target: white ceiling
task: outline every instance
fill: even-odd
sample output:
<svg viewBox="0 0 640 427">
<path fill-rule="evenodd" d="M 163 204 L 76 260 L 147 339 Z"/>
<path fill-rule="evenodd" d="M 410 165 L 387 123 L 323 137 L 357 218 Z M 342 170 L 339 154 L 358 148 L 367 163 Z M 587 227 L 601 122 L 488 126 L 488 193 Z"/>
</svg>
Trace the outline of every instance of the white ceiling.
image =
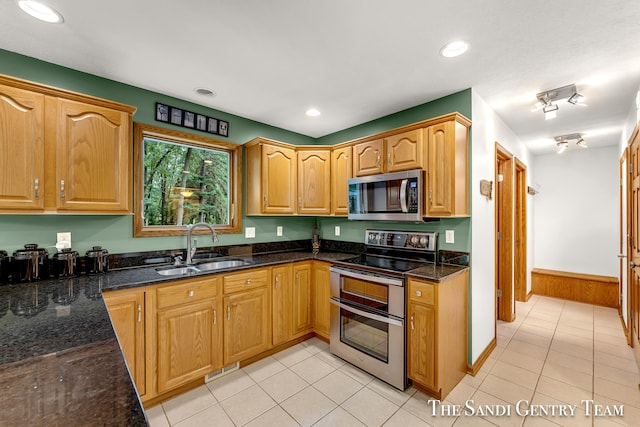
<svg viewBox="0 0 640 427">
<path fill-rule="evenodd" d="M 581 132 L 590 147 L 619 144 L 623 124 L 632 107 L 640 81 L 640 1 L 632 0 L 482 0 L 324 0 L 320 1 L 300 0 L 111 0 L 107 1 L 47 0 L 66 19 L 63 24 L 45 24 L 21 12 L 15 0 L 0 1 L 0 48 L 180 98 L 317 138 L 472 86 L 535 154 L 554 151 L 553 136 Z M 561 102 L 557 119 L 545 121 L 542 112 L 531 112 L 536 93 L 573 83 L 586 98 L 587 108 Z M 440 47 L 456 38 L 470 41 L 470 52 L 452 60 L 439 56 Z M 204 98 L 193 91 L 197 87 L 208 87 L 218 94 L 212 98 Z M 323 113 L 319 118 L 305 117 L 304 111 L 313 105 Z"/>
</svg>

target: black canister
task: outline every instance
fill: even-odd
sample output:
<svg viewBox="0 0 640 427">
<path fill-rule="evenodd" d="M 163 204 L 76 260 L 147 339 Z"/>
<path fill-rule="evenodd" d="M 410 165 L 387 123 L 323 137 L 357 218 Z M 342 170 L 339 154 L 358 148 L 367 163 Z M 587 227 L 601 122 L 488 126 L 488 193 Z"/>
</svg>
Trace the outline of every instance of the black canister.
<svg viewBox="0 0 640 427">
<path fill-rule="evenodd" d="M 7 252 L 3 250 L 0 250 L 0 284 L 4 283 L 8 283 L 8 259 Z"/>
<path fill-rule="evenodd" d="M 13 252 L 14 276 L 14 280 L 21 282 L 29 282 L 48 278 L 48 252 L 46 248 L 38 248 L 37 244 L 25 244 L 23 249 L 17 250 Z"/>
<path fill-rule="evenodd" d="M 93 248 L 86 252 L 86 272 L 89 274 L 99 274 L 108 271 L 108 251 L 100 246 L 93 246 Z"/>
<path fill-rule="evenodd" d="M 77 251 L 74 251 L 70 248 L 65 248 L 54 254 L 51 261 L 52 265 L 52 272 L 55 277 L 72 277 L 78 273 L 78 266 L 77 264 L 79 255 Z"/>
</svg>

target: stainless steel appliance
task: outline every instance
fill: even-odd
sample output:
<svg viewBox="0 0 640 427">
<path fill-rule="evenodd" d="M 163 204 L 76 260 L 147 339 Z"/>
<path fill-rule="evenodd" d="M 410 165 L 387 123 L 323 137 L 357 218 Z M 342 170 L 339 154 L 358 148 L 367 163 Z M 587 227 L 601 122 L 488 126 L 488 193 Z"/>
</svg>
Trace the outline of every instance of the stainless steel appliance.
<svg viewBox="0 0 640 427">
<path fill-rule="evenodd" d="M 108 255 L 109 255 L 108 251 L 100 246 L 93 246 L 92 249 L 86 252 L 86 272 L 89 274 L 98 274 L 102 273 L 107 272 L 109 268 Z"/>
<path fill-rule="evenodd" d="M 365 239 L 366 253 L 353 258 L 334 262 L 330 269 L 331 299 L 330 351 L 340 357 L 399 389 L 404 390 L 407 384 L 405 357 L 405 290 L 404 272 L 435 262 L 437 232 L 408 232 L 367 230 Z"/>
<path fill-rule="evenodd" d="M 14 280 L 21 282 L 28 282 L 45 279 L 49 277 L 48 268 L 48 252 L 46 248 L 39 248 L 37 244 L 25 244 L 23 249 L 16 250 L 13 254 L 14 266 L 15 271 Z"/>
<path fill-rule="evenodd" d="M 349 202 L 348 219 L 357 220 L 382 220 L 405 221 L 423 221 L 423 182 L 424 170 L 411 170 L 407 171 L 354 178 L 348 179 L 348 198 Z"/>
</svg>

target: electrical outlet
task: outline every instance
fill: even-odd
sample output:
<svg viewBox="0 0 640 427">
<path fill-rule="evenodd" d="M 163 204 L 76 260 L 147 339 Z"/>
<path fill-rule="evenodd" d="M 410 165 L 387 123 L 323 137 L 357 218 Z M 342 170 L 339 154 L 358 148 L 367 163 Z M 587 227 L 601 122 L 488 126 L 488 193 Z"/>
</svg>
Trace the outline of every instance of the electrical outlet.
<svg viewBox="0 0 640 427">
<path fill-rule="evenodd" d="M 339 226 L 335 226 L 334 232 L 335 236 L 340 236 L 341 231 L 341 227 Z"/>
<path fill-rule="evenodd" d="M 58 232 L 57 235 L 57 242 L 56 247 L 60 249 L 67 248 L 71 248 L 71 232 Z"/>
<path fill-rule="evenodd" d="M 255 227 L 246 227 L 245 230 L 245 238 L 255 238 Z"/>
<path fill-rule="evenodd" d="M 283 227 L 281 226 L 277 226 L 277 230 L 276 232 L 277 236 L 283 236 Z"/>
<path fill-rule="evenodd" d="M 446 230 L 445 235 L 445 243 L 453 244 L 455 240 L 455 234 L 454 230 Z"/>
</svg>

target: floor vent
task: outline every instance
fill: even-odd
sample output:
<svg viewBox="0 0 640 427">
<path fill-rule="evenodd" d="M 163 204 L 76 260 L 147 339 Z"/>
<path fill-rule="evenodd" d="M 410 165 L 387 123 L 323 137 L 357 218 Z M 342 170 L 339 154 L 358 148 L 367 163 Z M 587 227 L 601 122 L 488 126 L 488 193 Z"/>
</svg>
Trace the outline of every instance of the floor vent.
<svg viewBox="0 0 640 427">
<path fill-rule="evenodd" d="M 236 363 L 226 366 L 220 369 L 210 373 L 206 375 L 204 379 L 206 383 L 214 380 L 220 377 L 239 369 L 239 362 L 236 362 Z"/>
</svg>

